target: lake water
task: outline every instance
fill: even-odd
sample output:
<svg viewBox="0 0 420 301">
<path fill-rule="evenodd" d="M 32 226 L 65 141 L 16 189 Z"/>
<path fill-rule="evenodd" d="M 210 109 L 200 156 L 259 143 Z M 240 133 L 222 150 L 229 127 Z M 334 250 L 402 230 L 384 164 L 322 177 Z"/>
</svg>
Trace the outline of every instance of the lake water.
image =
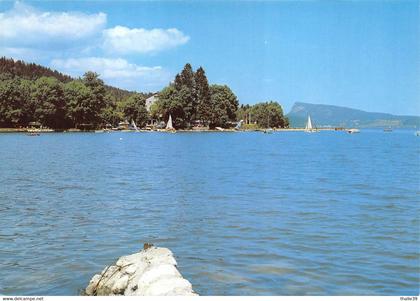
<svg viewBox="0 0 420 301">
<path fill-rule="evenodd" d="M 37 138 L 21 134 L 0 134 L 0 295 L 74 295 L 87 285 L 91 277 L 123 255 L 131 254 L 141 249 L 144 242 L 170 248 L 176 256 L 181 273 L 190 281 L 197 292 L 206 295 L 418 295 L 420 276 L 420 197 L 420 139 L 411 131 L 396 131 L 389 133 L 364 129 L 360 134 L 350 135 L 344 132 L 322 132 L 318 133 L 278 132 L 268 135 L 260 133 L 64 133 L 43 134 Z"/>
</svg>

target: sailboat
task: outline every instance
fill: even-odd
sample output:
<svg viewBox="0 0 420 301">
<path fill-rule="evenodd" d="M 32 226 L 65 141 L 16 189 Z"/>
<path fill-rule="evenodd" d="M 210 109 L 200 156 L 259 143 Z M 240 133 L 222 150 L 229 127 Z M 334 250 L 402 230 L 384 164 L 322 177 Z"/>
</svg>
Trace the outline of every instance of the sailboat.
<svg viewBox="0 0 420 301">
<path fill-rule="evenodd" d="M 135 122 L 134 121 L 133 119 L 131 124 L 133 128 L 134 128 L 136 132 L 140 132 L 139 131 L 137 127 Z"/>
<path fill-rule="evenodd" d="M 317 132 L 317 129 L 313 127 L 312 122 L 309 114 L 308 117 L 307 122 L 305 128 L 305 132 Z"/>
<path fill-rule="evenodd" d="M 268 128 L 264 129 L 263 132 L 263 133 L 268 134 L 272 134 L 273 131 L 271 127 L 270 126 L 270 117 L 268 114 Z"/>
<path fill-rule="evenodd" d="M 236 130 L 240 130 L 240 128 L 241 128 L 244 121 L 242 120 L 240 120 L 237 124 L 234 129 Z"/>
<path fill-rule="evenodd" d="M 350 134 L 353 134 L 360 133 L 360 130 L 355 128 L 351 128 L 353 129 L 349 129 L 346 131 Z"/>
<path fill-rule="evenodd" d="M 171 115 L 169 115 L 169 118 L 165 129 L 168 131 L 173 132 L 175 132 L 176 131 L 173 126 L 172 119 Z"/>
</svg>

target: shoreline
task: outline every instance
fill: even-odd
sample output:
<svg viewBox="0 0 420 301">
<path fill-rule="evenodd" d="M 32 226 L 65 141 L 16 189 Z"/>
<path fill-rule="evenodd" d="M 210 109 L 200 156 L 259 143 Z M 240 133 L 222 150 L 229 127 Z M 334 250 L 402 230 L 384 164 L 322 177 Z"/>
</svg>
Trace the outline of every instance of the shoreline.
<svg viewBox="0 0 420 301">
<path fill-rule="evenodd" d="M 16 128 L 0 128 L 0 134 L 9 133 L 107 133 L 125 133 L 129 132 L 134 133 L 138 132 L 143 133 L 152 132 L 167 133 L 171 132 L 164 129 L 154 130 L 139 129 L 138 131 L 132 130 L 112 130 L 110 131 L 101 129 L 97 130 L 91 130 L 69 129 L 64 130 L 44 129 Z M 232 128 L 220 130 L 216 129 L 180 129 L 170 133 L 182 132 L 187 133 L 195 133 L 216 132 L 220 133 L 227 132 L 229 133 L 234 132 L 265 132 L 267 129 L 241 129 L 237 130 Z M 271 129 L 270 132 L 306 132 L 305 128 L 279 128 L 277 129 Z M 353 128 L 320 128 L 316 129 L 317 132 L 330 131 L 344 132 L 348 131 Z M 394 128 L 394 130 L 415 130 L 417 129 L 401 127 L 399 128 Z M 368 129 L 372 129 L 383 130 L 383 128 L 380 127 L 376 128 L 365 128 Z"/>
<path fill-rule="evenodd" d="M 65 130 L 43 129 L 17 128 L 0 128 L 0 133 L 30 133 L 34 132 L 39 133 L 95 133 L 108 132 L 105 130 L 89 130 L 69 129 Z M 205 129 L 201 130 L 193 129 L 180 129 L 175 132 L 264 132 L 266 129 L 243 129 L 239 130 L 231 129 L 225 129 L 221 130 L 213 129 Z M 273 132 L 304 132 L 306 128 L 281 128 L 279 129 L 272 129 Z M 345 128 L 341 129 L 329 128 L 321 128 L 316 131 L 344 131 L 349 130 Z M 141 129 L 137 132 L 163 132 L 164 133 L 169 131 L 163 130 L 149 130 Z M 135 130 L 116 130 L 114 131 L 108 131 L 111 132 L 136 132 Z"/>
</svg>

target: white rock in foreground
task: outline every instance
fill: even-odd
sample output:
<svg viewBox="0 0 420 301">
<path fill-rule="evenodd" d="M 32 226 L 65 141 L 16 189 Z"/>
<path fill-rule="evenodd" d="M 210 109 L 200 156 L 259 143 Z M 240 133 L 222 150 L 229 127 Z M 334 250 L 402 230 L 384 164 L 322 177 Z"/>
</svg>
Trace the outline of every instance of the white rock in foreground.
<svg viewBox="0 0 420 301">
<path fill-rule="evenodd" d="M 101 273 L 94 276 L 85 290 L 86 295 L 101 295 L 105 296 L 110 295 L 145 296 L 184 295 L 198 295 L 193 291 L 191 283 L 188 280 L 184 279 L 176 267 L 177 263 L 171 251 L 166 248 L 158 248 L 145 244 L 145 249 L 137 253 L 131 255 L 120 257 L 117 262 L 113 265 L 106 267 Z"/>
</svg>

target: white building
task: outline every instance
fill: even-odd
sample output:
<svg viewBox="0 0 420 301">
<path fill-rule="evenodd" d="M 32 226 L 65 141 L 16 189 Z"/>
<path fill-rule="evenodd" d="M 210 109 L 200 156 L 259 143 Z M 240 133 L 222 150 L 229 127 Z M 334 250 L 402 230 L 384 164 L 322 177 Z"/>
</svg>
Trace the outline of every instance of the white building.
<svg viewBox="0 0 420 301">
<path fill-rule="evenodd" d="M 157 94 L 154 95 L 146 99 L 146 108 L 149 113 L 150 111 L 150 109 L 153 103 L 154 104 L 158 99 L 158 98 Z"/>
</svg>

